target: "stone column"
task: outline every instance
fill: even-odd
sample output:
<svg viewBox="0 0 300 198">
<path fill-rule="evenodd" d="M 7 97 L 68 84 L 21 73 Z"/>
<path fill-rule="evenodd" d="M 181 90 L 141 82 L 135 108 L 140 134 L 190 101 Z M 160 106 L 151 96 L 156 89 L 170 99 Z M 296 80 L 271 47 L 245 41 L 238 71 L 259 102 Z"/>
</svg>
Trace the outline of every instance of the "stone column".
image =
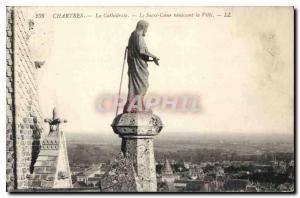
<svg viewBox="0 0 300 198">
<path fill-rule="evenodd" d="M 135 113 L 127 113 L 119 114 L 114 120 L 112 125 L 113 131 L 117 134 L 122 138 L 122 142 L 121 149 L 125 157 L 129 158 L 132 162 L 135 169 L 137 175 L 140 188 L 138 191 L 145 192 L 156 192 L 157 190 L 156 170 L 155 165 L 153 142 L 154 137 L 161 131 L 163 126 L 161 121 L 159 117 L 155 115 L 150 112 L 139 112 Z"/>
</svg>

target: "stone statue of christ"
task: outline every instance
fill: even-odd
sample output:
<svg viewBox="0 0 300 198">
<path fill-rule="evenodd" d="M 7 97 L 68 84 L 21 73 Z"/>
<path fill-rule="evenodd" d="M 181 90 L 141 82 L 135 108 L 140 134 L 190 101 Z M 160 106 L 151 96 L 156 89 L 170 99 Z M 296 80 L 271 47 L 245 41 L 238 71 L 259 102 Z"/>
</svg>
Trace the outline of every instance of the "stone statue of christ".
<svg viewBox="0 0 300 198">
<path fill-rule="evenodd" d="M 148 66 L 147 62 L 152 61 L 157 65 L 159 65 L 158 60 L 160 59 L 148 51 L 144 38 L 146 34 L 149 24 L 147 21 L 141 20 L 137 23 L 136 29 L 131 33 L 128 44 L 128 54 L 127 58 L 128 68 L 128 76 L 129 80 L 127 101 L 124 107 L 123 113 L 142 111 L 146 111 L 145 106 L 143 101 L 149 85 L 148 80 L 149 73 L 148 70 Z"/>
</svg>

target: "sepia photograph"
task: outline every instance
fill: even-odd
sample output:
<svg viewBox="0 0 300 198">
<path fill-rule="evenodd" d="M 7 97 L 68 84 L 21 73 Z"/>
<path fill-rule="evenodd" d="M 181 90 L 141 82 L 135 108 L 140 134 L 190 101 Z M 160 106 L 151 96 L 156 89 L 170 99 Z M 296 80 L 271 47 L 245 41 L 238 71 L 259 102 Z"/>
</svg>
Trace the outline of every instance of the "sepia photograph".
<svg viewBox="0 0 300 198">
<path fill-rule="evenodd" d="M 229 193 L 295 193 L 295 141 L 295 45 L 295 9 L 291 6 L 217 6 L 26 6 L 6 6 L 6 192 L 12 192 L 127 193 Z"/>
</svg>

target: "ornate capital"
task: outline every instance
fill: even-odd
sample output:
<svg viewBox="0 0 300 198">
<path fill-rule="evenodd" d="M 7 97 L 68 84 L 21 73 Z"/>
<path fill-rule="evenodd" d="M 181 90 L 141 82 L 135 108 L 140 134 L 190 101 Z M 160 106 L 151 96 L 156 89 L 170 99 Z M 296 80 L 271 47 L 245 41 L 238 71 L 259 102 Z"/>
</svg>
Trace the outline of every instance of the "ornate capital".
<svg viewBox="0 0 300 198">
<path fill-rule="evenodd" d="M 157 115 L 153 114 L 150 112 L 139 112 L 135 113 L 126 113 L 120 114 L 116 117 L 111 125 L 115 133 L 121 136 L 122 137 L 130 137 L 130 136 L 138 138 L 139 137 L 147 138 L 149 136 L 155 136 L 162 130 L 163 126 L 163 124 L 161 120 Z"/>
</svg>

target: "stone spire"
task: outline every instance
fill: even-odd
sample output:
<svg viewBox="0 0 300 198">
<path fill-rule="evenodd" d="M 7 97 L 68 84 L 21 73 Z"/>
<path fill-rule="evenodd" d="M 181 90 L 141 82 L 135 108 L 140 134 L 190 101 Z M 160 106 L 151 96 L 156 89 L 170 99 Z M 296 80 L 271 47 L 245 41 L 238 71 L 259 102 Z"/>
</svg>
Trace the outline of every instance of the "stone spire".
<svg viewBox="0 0 300 198">
<path fill-rule="evenodd" d="M 164 165 L 162 169 L 161 178 L 161 182 L 166 184 L 166 186 L 167 189 L 164 190 L 171 192 L 175 192 L 176 191 L 175 188 L 174 184 L 175 178 L 170 164 L 168 160 L 169 159 L 166 159 Z"/>
<path fill-rule="evenodd" d="M 167 158 L 165 161 L 165 163 L 162 170 L 162 174 L 165 175 L 172 175 L 173 177 L 173 172 L 170 164 Z"/>
<path fill-rule="evenodd" d="M 54 107 L 52 117 L 53 118 L 45 119 L 45 122 L 49 123 L 50 128 L 48 136 L 45 136 L 41 144 L 41 148 L 38 157 L 34 166 L 33 174 L 29 176 L 29 188 L 42 188 L 46 189 L 55 188 L 72 188 L 72 184 L 71 175 L 68 158 L 67 151 L 66 142 L 64 134 L 59 128 L 59 124 L 67 122 L 67 121 L 58 117 L 56 109 Z"/>
</svg>

